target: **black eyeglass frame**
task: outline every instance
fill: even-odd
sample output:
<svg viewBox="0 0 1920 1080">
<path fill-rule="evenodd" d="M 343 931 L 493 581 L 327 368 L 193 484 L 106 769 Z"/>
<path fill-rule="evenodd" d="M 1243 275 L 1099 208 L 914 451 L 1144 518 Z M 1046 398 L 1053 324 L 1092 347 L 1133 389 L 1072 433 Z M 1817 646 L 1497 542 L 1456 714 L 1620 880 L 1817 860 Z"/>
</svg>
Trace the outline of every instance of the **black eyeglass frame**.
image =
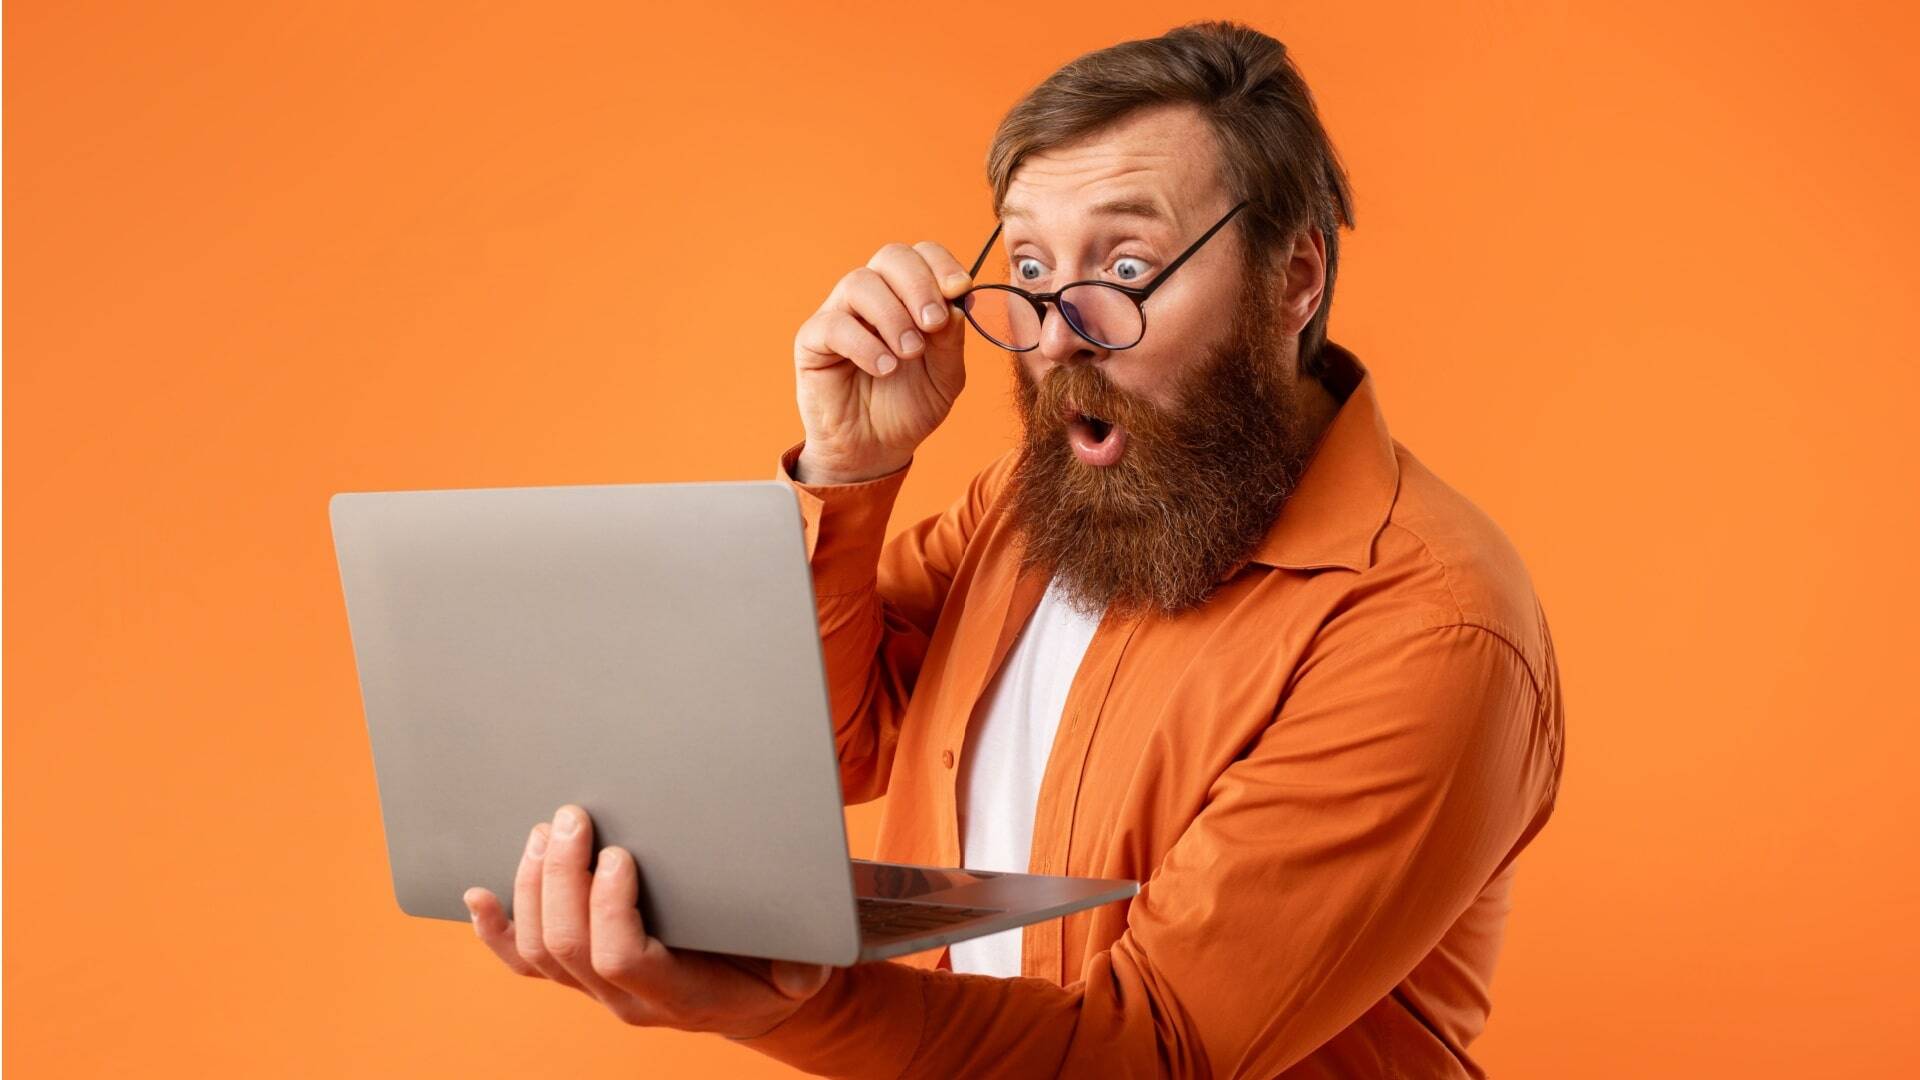
<svg viewBox="0 0 1920 1080">
<path fill-rule="evenodd" d="M 1061 307 L 1063 318 L 1078 336 L 1103 349 L 1122 350 L 1134 347 L 1143 339 L 1146 329 L 1145 301 L 1217 232 L 1250 203 L 1243 199 L 1200 236 L 1165 269 L 1144 286 L 1133 287 L 1097 279 L 1074 281 L 1048 293 L 1033 293 L 1010 284 L 993 283 L 972 286 L 955 301 L 978 333 L 997 346 L 1019 354 L 1039 347 L 1039 342 L 1025 348 L 1015 348 L 1000 341 L 987 331 L 973 318 L 971 298 L 975 292 L 988 289 L 1007 291 L 1026 299 L 1033 307 L 1043 328 L 1046 316 L 1046 305 L 1052 303 L 1059 308 L 1059 296 L 1077 286 L 1096 286 L 1114 290 L 1128 297 L 1134 305 L 1139 317 L 1140 333 L 1133 341 L 1123 345 L 1101 342 L 1090 335 Z M 986 259 L 1005 222 L 998 222 L 969 271 L 970 278 L 976 275 Z"/>
</svg>

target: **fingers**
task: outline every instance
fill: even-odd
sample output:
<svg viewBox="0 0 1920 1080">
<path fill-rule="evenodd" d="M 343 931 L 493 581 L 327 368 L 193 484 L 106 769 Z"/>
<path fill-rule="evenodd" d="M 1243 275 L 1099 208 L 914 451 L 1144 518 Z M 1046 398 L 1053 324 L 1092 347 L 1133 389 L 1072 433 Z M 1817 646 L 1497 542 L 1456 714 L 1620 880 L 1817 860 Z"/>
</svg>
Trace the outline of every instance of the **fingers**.
<svg viewBox="0 0 1920 1080">
<path fill-rule="evenodd" d="M 463 899 L 471 912 L 476 934 L 483 942 L 510 970 L 520 975 L 539 978 L 544 976 L 519 954 L 515 946 L 513 925 L 506 917 L 499 901 L 490 890 L 475 886 L 464 894 Z"/>
<path fill-rule="evenodd" d="M 591 874 L 588 870 L 594 835 L 591 819 L 571 803 L 556 813 L 554 823 L 535 826 L 515 877 L 515 918 L 509 921 L 492 892 L 476 886 L 463 894 L 477 934 L 515 973 L 544 978 L 590 993 L 627 1024 L 727 1033 L 768 1030 L 824 986 L 832 974 L 828 966 L 746 959 L 698 952 L 677 953 L 646 933 L 639 907 L 639 871 L 633 856 L 621 847 L 604 847 Z"/>
<path fill-rule="evenodd" d="M 671 967 L 672 955 L 665 945 L 647 934 L 637 905 L 639 886 L 637 864 L 625 849 L 612 846 L 602 849 L 593 882 L 589 904 L 593 970 L 618 987 L 641 997 L 652 996 L 653 984 L 664 969 Z"/>
<path fill-rule="evenodd" d="M 859 319 L 844 310 L 830 306 L 822 309 L 803 324 L 796 338 L 796 358 L 801 368 L 823 368 L 850 361 L 871 376 L 883 377 L 898 367 L 898 358 Z"/>
<path fill-rule="evenodd" d="M 901 359 L 922 357 L 929 337 L 957 324 L 950 300 L 964 293 L 971 283 L 964 269 L 946 248 L 929 241 L 912 246 L 896 243 L 881 248 L 866 265 L 843 276 L 820 310 L 803 325 L 795 343 L 801 367 L 824 368 L 847 359 L 872 376 L 881 377 L 896 369 Z"/>
<path fill-rule="evenodd" d="M 944 302 L 956 299 L 972 285 L 972 281 L 963 265 L 943 246 L 927 240 L 914 245 L 914 249 L 922 256 L 934 278 L 938 281 Z"/>
<path fill-rule="evenodd" d="M 557 809 L 542 864 L 541 881 L 542 928 L 541 941 L 546 956 L 575 980 L 578 985 L 605 1001 L 624 996 L 593 968 L 588 902 L 591 885 L 588 865 L 593 848 L 593 825 L 583 809 L 570 803 Z"/>
<path fill-rule="evenodd" d="M 770 971 L 770 980 L 776 989 L 789 998 L 804 1001 L 823 988 L 832 975 L 832 966 L 783 960 L 773 960 Z"/>
<path fill-rule="evenodd" d="M 533 828 L 515 877 L 513 926 L 516 952 L 525 962 L 547 978 L 565 985 L 584 990 L 584 986 L 549 956 L 543 938 L 543 864 L 551 826 L 543 822 Z"/>
<path fill-rule="evenodd" d="M 869 260 L 868 267 L 879 275 L 893 297 L 910 320 L 922 330 L 931 333 L 945 327 L 951 314 L 939 276 L 953 272 L 957 265 L 948 253 L 942 263 L 955 263 L 953 267 L 935 268 L 927 257 L 927 250 L 932 250 L 939 258 L 945 250 L 928 241 L 913 247 L 897 243 L 885 245 Z M 917 355 L 918 350 L 902 344 L 902 355 Z"/>
<path fill-rule="evenodd" d="M 862 268 L 851 272 L 844 278 L 840 287 L 841 304 L 872 328 L 881 342 L 900 358 L 916 357 L 924 348 L 925 340 L 907 306 L 886 277 L 871 268 Z"/>
</svg>

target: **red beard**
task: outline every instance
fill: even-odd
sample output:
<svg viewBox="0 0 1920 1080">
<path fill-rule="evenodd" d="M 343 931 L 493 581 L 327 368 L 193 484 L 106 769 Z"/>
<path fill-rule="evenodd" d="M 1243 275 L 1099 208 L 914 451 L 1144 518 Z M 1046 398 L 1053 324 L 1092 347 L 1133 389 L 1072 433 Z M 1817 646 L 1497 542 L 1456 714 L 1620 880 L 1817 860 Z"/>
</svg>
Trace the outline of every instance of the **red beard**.
<svg viewBox="0 0 1920 1080">
<path fill-rule="evenodd" d="M 1023 566 L 1055 575 L 1070 602 L 1089 614 L 1108 608 L 1173 615 L 1197 605 L 1259 545 L 1295 486 L 1313 445 L 1302 420 L 1291 372 L 1283 362 L 1273 275 L 1250 272 L 1227 339 L 1211 348 L 1205 363 L 1181 387 L 1174 409 L 1161 410 L 1115 387 L 1097 361 L 1055 366 L 1037 386 L 1015 354 L 1016 395 L 1025 433 L 1023 450 L 1012 478 L 1010 515 L 1024 542 Z M 1089 466 L 1075 457 L 1068 441 L 1069 417 L 1077 411 L 1117 422 L 1128 431 L 1124 452 L 1116 465 Z"/>
</svg>

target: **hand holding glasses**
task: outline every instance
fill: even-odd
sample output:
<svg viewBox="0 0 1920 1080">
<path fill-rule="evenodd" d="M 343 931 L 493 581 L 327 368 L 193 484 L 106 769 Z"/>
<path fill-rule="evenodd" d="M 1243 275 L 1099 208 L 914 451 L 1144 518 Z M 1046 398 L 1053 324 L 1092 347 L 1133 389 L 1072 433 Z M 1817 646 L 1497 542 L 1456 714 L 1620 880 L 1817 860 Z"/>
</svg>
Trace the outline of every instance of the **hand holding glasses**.
<svg viewBox="0 0 1920 1080">
<path fill-rule="evenodd" d="M 1106 350 L 1128 349 L 1140 341 L 1146 328 L 1142 304 L 1194 253 L 1247 204 L 1242 201 L 1153 279 L 1140 287 L 1095 280 L 1071 282 L 1054 292 L 1035 294 L 1011 285 L 971 283 L 1002 229 L 997 225 L 969 272 L 939 243 L 886 244 L 863 266 L 844 274 L 818 310 L 803 323 L 795 337 L 796 397 L 806 437 L 789 475 L 802 483 L 854 483 L 886 475 L 903 467 L 923 440 L 944 420 L 965 382 L 963 326 L 950 315 L 956 305 L 979 333 L 1002 348 L 1022 353 L 1038 346 L 1048 303 L 1057 305 L 1077 335 Z"/>
<path fill-rule="evenodd" d="M 998 346 L 1013 352 L 1027 352 L 1039 346 L 1047 303 L 1055 304 L 1077 335 L 1103 349 L 1122 350 L 1136 345 L 1145 334 L 1144 302 L 1199 248 L 1248 204 L 1243 200 L 1197 239 L 1163 271 L 1144 287 L 1132 287 L 1100 280 L 1074 281 L 1053 292 L 1033 293 L 1008 284 L 974 285 L 955 301 L 978 332 Z M 978 273 L 1002 228 L 998 223 L 969 271 L 970 278 Z"/>
</svg>

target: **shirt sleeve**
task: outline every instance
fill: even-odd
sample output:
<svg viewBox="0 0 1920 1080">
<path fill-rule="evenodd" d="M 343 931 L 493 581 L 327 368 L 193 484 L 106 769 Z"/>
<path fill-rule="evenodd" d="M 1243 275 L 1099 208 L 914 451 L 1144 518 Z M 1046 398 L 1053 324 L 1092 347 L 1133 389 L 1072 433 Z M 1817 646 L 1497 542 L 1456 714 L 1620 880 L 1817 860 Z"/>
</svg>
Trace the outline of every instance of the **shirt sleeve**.
<svg viewBox="0 0 1920 1080">
<path fill-rule="evenodd" d="M 1059 1076 L 1078 1077 L 1272 1077 L 1298 1062 L 1380 1001 L 1433 949 L 1447 929 L 1547 820 L 1559 774 L 1559 745 L 1550 720 L 1558 694 L 1544 696 L 1520 654 L 1494 631 L 1458 622 L 1370 631 L 1350 643 L 1329 628 L 1258 739 L 1215 779 L 1204 806 L 1130 903 L 1126 929 L 1114 945 L 1091 958 L 1084 978 L 1063 987 L 1037 977 L 1004 979 L 882 962 L 835 969 L 823 991 L 769 1033 L 739 1042 L 808 1072 L 837 1077 Z"/>
<path fill-rule="evenodd" d="M 799 501 L 816 603 L 844 799 L 849 806 L 885 795 L 904 713 L 952 581 L 973 531 L 1005 476 L 1011 451 L 977 475 L 955 503 L 886 539 L 888 519 L 911 464 L 883 477 L 852 484 L 804 484 L 791 473 L 804 442 L 782 453 L 776 476 L 793 486 Z"/>
</svg>

